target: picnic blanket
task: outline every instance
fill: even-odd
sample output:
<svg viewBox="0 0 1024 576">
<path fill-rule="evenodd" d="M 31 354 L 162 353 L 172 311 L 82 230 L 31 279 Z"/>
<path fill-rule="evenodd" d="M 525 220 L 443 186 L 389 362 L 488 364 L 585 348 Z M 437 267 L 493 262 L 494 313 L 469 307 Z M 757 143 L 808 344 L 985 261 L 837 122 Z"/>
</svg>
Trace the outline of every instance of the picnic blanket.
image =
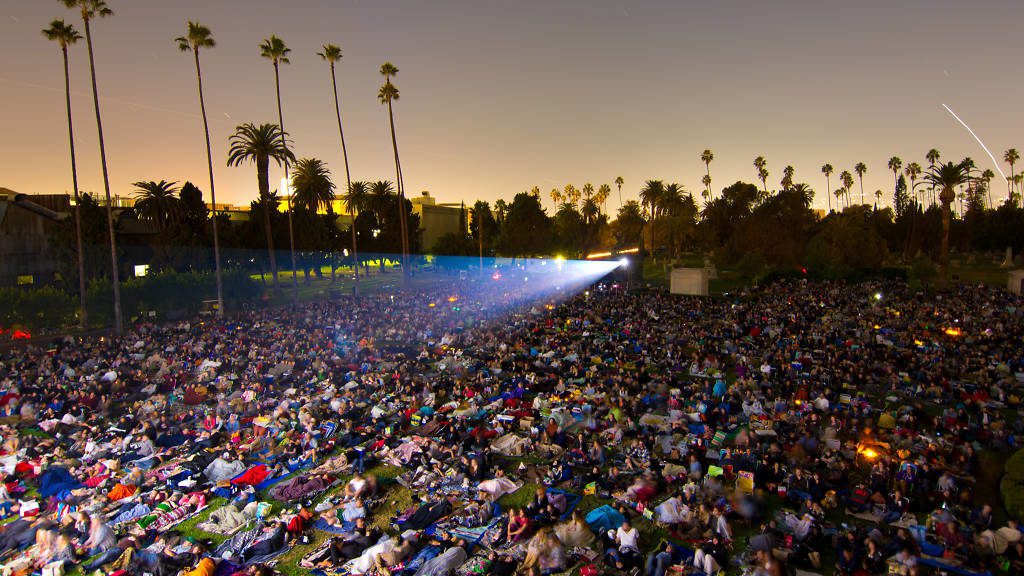
<svg viewBox="0 0 1024 576">
<path fill-rule="evenodd" d="M 486 493 L 491 497 L 491 501 L 496 501 L 505 495 L 514 493 L 522 486 L 504 477 L 498 477 L 482 481 L 478 484 L 478 490 Z"/>
<path fill-rule="evenodd" d="M 552 488 L 548 488 L 546 494 L 549 503 L 554 505 L 560 511 L 560 515 L 559 519 L 563 521 L 567 520 L 571 515 L 577 504 L 581 501 L 582 497 L 578 495 L 567 492 L 563 490 Z"/>
<path fill-rule="evenodd" d="M 601 534 L 611 530 L 617 529 L 625 521 L 625 517 L 616 509 L 608 505 L 603 505 L 589 512 L 585 519 L 588 524 L 596 534 Z"/>
<path fill-rule="evenodd" d="M 56 497 L 61 500 L 67 497 L 71 491 L 82 486 L 80 482 L 74 478 L 66 468 L 55 466 L 51 466 L 46 469 L 40 477 L 39 496 L 45 499 L 52 497 Z"/>
<path fill-rule="evenodd" d="M 340 535 L 345 534 L 350 534 L 351 530 L 346 530 L 344 526 L 333 525 L 329 523 L 324 519 L 320 518 L 315 521 L 312 525 L 314 529 L 332 534 L 336 534 Z"/>
<path fill-rule="evenodd" d="M 237 460 L 229 462 L 221 458 L 217 458 L 204 469 L 203 473 L 210 481 L 215 483 L 229 480 L 245 472 L 247 467 L 243 462 Z"/>
<path fill-rule="evenodd" d="M 522 456 L 529 450 L 529 441 L 526 439 L 513 434 L 507 434 L 495 440 L 492 445 L 493 452 L 507 456 Z"/>
<path fill-rule="evenodd" d="M 277 485 L 270 489 L 269 493 L 272 498 L 283 502 L 287 502 L 302 499 L 312 494 L 320 492 L 326 489 L 328 485 L 321 477 L 296 476 L 290 480 Z"/>
<path fill-rule="evenodd" d="M 246 485 L 257 486 L 271 475 L 266 465 L 262 464 L 257 464 L 231 479 L 229 483 L 236 485 Z"/>
<path fill-rule="evenodd" d="M 467 548 L 471 549 L 483 540 L 485 536 L 503 522 L 502 517 L 492 518 L 490 522 L 484 525 L 475 527 L 453 526 L 447 528 L 447 532 L 453 536 L 467 541 Z"/>
<path fill-rule="evenodd" d="M 211 512 L 206 520 L 198 524 L 196 528 L 205 532 L 223 535 L 231 535 L 255 518 L 259 503 L 251 502 L 240 510 L 233 502 Z"/>
<path fill-rule="evenodd" d="M 991 571 L 985 571 L 981 572 L 972 570 L 945 562 L 938 558 L 923 556 L 918 559 L 918 563 L 922 565 L 928 566 L 947 573 L 956 574 L 960 576 L 992 576 Z"/>
</svg>

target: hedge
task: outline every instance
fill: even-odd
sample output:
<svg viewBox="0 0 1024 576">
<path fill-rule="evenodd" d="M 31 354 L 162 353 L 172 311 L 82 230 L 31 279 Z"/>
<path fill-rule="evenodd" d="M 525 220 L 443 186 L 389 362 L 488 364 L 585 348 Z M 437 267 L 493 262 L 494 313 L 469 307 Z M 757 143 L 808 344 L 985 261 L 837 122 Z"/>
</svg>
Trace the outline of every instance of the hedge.
<svg viewBox="0 0 1024 576">
<path fill-rule="evenodd" d="M 1000 490 L 1005 507 L 1012 518 L 1024 518 L 1024 448 L 1016 452 L 1005 464 L 1003 477 L 1000 486 Z"/>
<path fill-rule="evenodd" d="M 204 301 L 216 299 L 216 280 L 213 272 L 178 273 L 174 272 L 159 272 L 147 276 L 129 279 L 121 283 L 122 310 L 126 321 L 154 310 L 160 317 L 195 314 L 201 310 Z M 0 328 L 22 328 L 34 332 L 54 332 L 76 324 L 79 300 L 77 294 L 47 286 L 38 288 L 0 288 Z M 243 302 L 257 300 L 262 294 L 262 286 L 243 270 L 224 270 L 223 278 L 225 305 L 230 308 Z M 109 281 L 101 280 L 92 281 L 87 288 L 86 301 L 90 324 L 94 326 L 108 326 L 112 323 L 113 307 L 112 288 Z"/>
</svg>

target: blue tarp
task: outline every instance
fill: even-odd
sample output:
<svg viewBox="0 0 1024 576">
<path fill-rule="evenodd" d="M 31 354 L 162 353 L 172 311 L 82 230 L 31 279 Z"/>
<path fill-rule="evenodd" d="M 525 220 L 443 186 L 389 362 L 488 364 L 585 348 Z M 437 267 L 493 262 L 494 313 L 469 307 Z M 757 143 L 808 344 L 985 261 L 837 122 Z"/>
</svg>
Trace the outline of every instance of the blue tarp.
<svg viewBox="0 0 1024 576">
<path fill-rule="evenodd" d="M 608 505 L 603 505 L 589 512 L 586 517 L 586 521 L 593 531 L 599 534 L 616 529 L 625 521 L 625 517 L 615 509 Z"/>
</svg>

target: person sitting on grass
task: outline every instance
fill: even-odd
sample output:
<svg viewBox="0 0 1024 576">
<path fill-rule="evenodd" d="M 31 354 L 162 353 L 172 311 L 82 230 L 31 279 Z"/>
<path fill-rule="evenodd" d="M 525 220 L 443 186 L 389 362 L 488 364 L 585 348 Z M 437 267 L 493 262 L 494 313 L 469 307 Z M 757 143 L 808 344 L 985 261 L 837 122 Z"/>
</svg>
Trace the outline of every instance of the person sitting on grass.
<svg viewBox="0 0 1024 576">
<path fill-rule="evenodd" d="M 532 524 L 531 520 L 522 509 L 514 508 L 509 512 L 509 518 L 506 530 L 506 542 L 513 543 L 523 541 L 529 535 Z"/>
<path fill-rule="evenodd" d="M 606 549 L 606 560 L 610 565 L 614 565 L 619 570 L 630 568 L 639 567 L 643 560 L 639 546 L 639 531 L 631 525 L 630 520 L 625 520 L 619 528 L 611 533 L 613 544 Z"/>
</svg>

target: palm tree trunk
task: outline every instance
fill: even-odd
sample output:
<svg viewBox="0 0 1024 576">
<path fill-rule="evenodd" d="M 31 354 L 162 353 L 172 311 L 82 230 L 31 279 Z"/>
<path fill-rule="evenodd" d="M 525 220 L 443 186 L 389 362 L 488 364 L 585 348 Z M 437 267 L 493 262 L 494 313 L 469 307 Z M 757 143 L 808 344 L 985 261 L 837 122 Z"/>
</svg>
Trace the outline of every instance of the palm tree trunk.
<svg viewBox="0 0 1024 576">
<path fill-rule="evenodd" d="M 1014 165 L 1015 164 L 1011 163 L 1011 178 L 1007 181 L 1008 189 L 1008 200 L 1013 200 L 1013 183 L 1015 175 L 1014 170 Z"/>
<path fill-rule="evenodd" d="M 946 287 L 948 280 L 949 252 L 950 228 L 951 213 L 950 204 L 952 203 L 942 200 L 942 228 L 943 232 L 941 244 L 940 263 L 941 267 L 940 282 L 942 287 Z M 952 189 L 947 195 L 945 188 L 941 195 L 946 196 L 952 195 Z"/>
<path fill-rule="evenodd" d="M 109 178 L 102 124 L 94 59 L 94 54 L 91 37 L 90 18 L 83 18 L 90 64 L 91 83 L 97 127 L 103 179 L 106 202 L 107 220 L 111 254 L 113 298 L 114 308 L 114 332 L 118 337 L 123 333 L 123 326 L 119 280 L 118 262 L 116 250 L 116 244 Z"/>
<path fill-rule="evenodd" d="M 292 212 L 293 202 L 293 195 L 287 190 L 283 191 L 288 193 L 288 227 L 293 290 L 293 304 L 297 304 L 298 296 L 298 284 Z M 279 116 L 279 124 L 281 135 L 282 146 L 286 152 L 284 160 L 285 180 L 289 183 L 289 163 L 287 155 L 287 141 L 285 135 L 285 129 L 283 123 L 283 115 L 281 102 L 279 78 L 279 66 L 276 59 L 274 63 L 276 97 Z"/>
<path fill-rule="evenodd" d="M 827 186 L 825 195 L 827 200 L 828 206 L 828 211 L 831 212 L 831 198 L 830 179 L 828 175 L 826 175 Z"/>
<path fill-rule="evenodd" d="M 193 48 L 197 75 L 198 87 L 204 131 L 208 165 L 211 200 L 211 211 L 217 297 L 217 315 L 223 318 L 224 310 L 223 287 L 218 233 L 217 212 L 210 135 L 207 118 L 198 48 Z"/>
<path fill-rule="evenodd" d="M 330 67 L 334 99 L 335 103 L 337 121 L 341 143 L 347 183 L 346 192 L 351 192 L 351 183 L 350 170 L 340 111 L 340 103 L 336 80 L 335 65 L 332 60 Z M 353 263 L 355 287 L 355 293 L 358 294 L 359 288 L 359 279 L 358 260 L 357 239 L 355 223 L 355 212 L 353 207 L 349 206 L 349 212 L 352 219 L 351 229 L 353 252 Z"/>
<path fill-rule="evenodd" d="M 280 289 L 273 236 L 273 232 L 270 219 L 271 201 L 269 190 L 269 158 L 263 157 L 259 157 L 256 162 L 257 166 L 257 172 L 260 197 L 263 203 L 264 223 L 267 245 L 268 255 L 275 294 L 280 294 Z"/>
<path fill-rule="evenodd" d="M 389 121 L 394 153 L 394 159 L 396 167 L 396 185 L 398 194 L 399 210 L 399 221 L 401 229 L 402 259 L 403 278 L 407 281 L 409 277 L 408 262 L 408 244 L 405 205 L 404 184 L 402 178 L 401 168 L 394 123 L 392 104 L 389 99 L 388 104 Z"/>
<path fill-rule="evenodd" d="M 62 51 L 64 64 L 67 114 L 71 164 L 73 183 L 73 190 L 75 205 L 74 209 L 77 256 L 77 262 L 79 281 L 80 306 L 79 327 L 84 330 L 87 326 L 86 286 L 80 208 L 80 196 L 77 175 L 77 167 L 74 140 L 70 86 L 68 50 L 66 46 L 62 46 Z"/>
</svg>

